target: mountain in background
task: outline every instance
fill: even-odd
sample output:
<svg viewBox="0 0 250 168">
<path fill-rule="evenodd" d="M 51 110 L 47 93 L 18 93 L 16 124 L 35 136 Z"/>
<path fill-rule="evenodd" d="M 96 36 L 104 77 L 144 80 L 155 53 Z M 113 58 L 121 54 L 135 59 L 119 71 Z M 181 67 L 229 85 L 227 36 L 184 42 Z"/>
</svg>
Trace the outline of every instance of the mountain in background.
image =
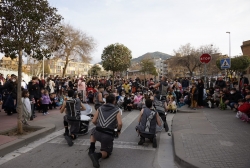
<svg viewBox="0 0 250 168">
<path fill-rule="evenodd" d="M 130 61 L 133 63 L 139 62 L 144 59 L 155 59 L 162 58 L 160 59 L 165 60 L 172 57 L 171 55 L 160 52 L 154 52 L 150 53 L 147 53 L 143 55 L 136 58 L 134 58 Z"/>
<path fill-rule="evenodd" d="M 172 57 L 171 55 L 160 52 L 156 51 L 158 52 L 147 53 L 143 55 L 136 58 L 131 59 L 131 63 L 135 63 L 139 62 L 144 59 L 156 59 L 161 58 L 163 60 L 167 60 L 167 59 Z M 97 63 L 100 64 L 102 64 L 102 62 Z"/>
</svg>

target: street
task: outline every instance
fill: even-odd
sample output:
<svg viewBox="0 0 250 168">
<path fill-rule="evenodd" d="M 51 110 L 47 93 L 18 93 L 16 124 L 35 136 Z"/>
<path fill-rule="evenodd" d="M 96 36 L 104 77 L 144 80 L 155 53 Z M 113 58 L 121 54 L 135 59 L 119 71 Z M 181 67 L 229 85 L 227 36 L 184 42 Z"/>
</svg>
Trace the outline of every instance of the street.
<svg viewBox="0 0 250 168">
<path fill-rule="evenodd" d="M 33 167 L 40 168 L 51 167 L 55 168 L 58 167 L 62 168 L 71 167 L 92 167 L 92 163 L 87 153 L 89 145 L 89 135 L 79 136 L 74 142 L 73 146 L 69 148 L 63 135 L 64 131 L 62 123 L 58 122 L 62 119 L 61 115 L 57 122 L 57 130 L 51 134 L 45 137 L 11 153 L 1 158 L 0 165 L 1 168 L 9 168 L 13 167 L 24 168 L 29 168 Z M 157 134 L 157 138 L 158 148 L 153 148 L 149 140 L 142 146 L 138 146 L 139 137 L 134 129 L 138 122 L 139 110 L 134 110 L 130 112 L 123 112 L 122 118 L 123 126 L 120 137 L 114 141 L 114 149 L 110 158 L 102 160 L 100 162 L 101 167 L 106 168 L 112 167 L 114 168 L 118 167 L 123 168 L 127 167 L 134 168 L 143 167 L 147 168 L 156 167 L 166 167 L 168 168 L 177 167 L 174 162 L 173 155 L 172 138 L 167 132 L 163 131 Z M 173 114 L 169 114 L 167 118 L 169 127 L 173 117 Z M 96 151 L 99 151 L 100 147 L 100 143 L 96 143 Z M 92 123 L 90 125 L 90 129 L 94 127 Z"/>
</svg>

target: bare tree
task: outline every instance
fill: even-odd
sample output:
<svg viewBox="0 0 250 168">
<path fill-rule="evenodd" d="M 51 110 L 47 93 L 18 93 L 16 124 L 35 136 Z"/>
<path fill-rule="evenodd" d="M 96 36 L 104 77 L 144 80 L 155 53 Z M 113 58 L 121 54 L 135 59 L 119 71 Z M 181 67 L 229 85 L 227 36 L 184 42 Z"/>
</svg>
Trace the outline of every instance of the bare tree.
<svg viewBox="0 0 250 168">
<path fill-rule="evenodd" d="M 68 65 L 70 61 L 80 61 L 89 63 L 92 59 L 90 56 L 91 51 L 93 51 L 96 45 L 93 38 L 89 36 L 85 33 L 80 30 L 76 29 L 70 25 L 65 23 L 62 27 L 63 33 L 64 33 L 62 43 L 60 50 L 56 53 L 55 52 L 56 57 L 58 57 L 66 61 L 63 70 L 63 74 L 61 75 L 65 76 Z"/>
<path fill-rule="evenodd" d="M 190 43 L 188 43 L 188 44 L 180 46 L 178 50 L 174 50 L 175 55 L 169 62 L 169 66 L 174 69 L 174 68 L 178 67 L 182 67 L 186 69 L 189 73 L 191 77 L 192 77 L 194 73 L 197 69 L 202 67 L 202 63 L 200 62 L 199 57 L 204 53 L 212 54 L 218 52 L 218 49 L 212 45 L 203 45 L 196 49 L 197 48 L 192 47 Z M 211 69 L 214 67 L 212 62 L 210 70 Z"/>
</svg>

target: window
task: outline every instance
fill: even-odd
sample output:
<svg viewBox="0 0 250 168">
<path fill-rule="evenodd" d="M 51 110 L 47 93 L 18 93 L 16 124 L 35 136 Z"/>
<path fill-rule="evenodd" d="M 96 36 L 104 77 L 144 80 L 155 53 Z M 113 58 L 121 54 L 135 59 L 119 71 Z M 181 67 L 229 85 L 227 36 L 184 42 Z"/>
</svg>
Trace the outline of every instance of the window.
<svg viewBox="0 0 250 168">
<path fill-rule="evenodd" d="M 54 65 L 50 65 L 50 68 L 53 69 L 56 67 Z"/>
<path fill-rule="evenodd" d="M 75 71 L 71 71 L 71 74 L 75 74 Z"/>
<path fill-rule="evenodd" d="M 57 66 L 57 69 L 61 69 L 61 66 Z"/>
<path fill-rule="evenodd" d="M 61 69 L 57 69 L 56 72 L 57 73 L 61 73 Z"/>
</svg>

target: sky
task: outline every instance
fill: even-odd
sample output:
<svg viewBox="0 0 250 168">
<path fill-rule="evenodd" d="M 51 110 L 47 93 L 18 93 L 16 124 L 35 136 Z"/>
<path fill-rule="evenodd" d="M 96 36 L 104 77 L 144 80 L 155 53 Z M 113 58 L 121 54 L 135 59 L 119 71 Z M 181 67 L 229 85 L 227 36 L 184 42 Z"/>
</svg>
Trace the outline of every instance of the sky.
<svg viewBox="0 0 250 168">
<path fill-rule="evenodd" d="M 58 8 L 58 13 L 64 17 L 64 22 L 70 24 L 86 33 L 90 36 L 92 36 L 97 44 L 96 49 L 91 53 L 92 59 L 91 63 L 96 63 L 101 61 L 101 55 L 104 48 L 109 45 L 115 43 L 121 43 L 128 47 L 132 52 L 133 59 L 148 52 L 153 52 L 158 51 L 172 55 L 180 46 L 189 43 L 194 47 L 198 47 L 202 45 L 212 45 L 218 48 L 221 54 L 229 54 L 229 34 L 225 33 L 230 31 L 231 41 L 231 56 L 242 55 L 241 47 L 243 41 L 250 40 L 250 0 L 48 0 L 51 6 Z"/>
</svg>

